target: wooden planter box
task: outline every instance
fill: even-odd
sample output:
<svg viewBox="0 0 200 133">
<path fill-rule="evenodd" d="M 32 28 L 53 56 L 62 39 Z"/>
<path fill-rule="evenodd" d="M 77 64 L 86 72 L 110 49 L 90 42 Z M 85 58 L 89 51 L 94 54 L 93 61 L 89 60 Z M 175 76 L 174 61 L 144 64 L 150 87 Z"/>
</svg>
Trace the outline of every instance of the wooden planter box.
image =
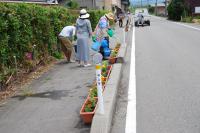
<svg viewBox="0 0 200 133">
<path fill-rule="evenodd" d="M 80 115 L 84 123 L 89 124 L 92 122 L 93 117 L 96 110 L 97 106 L 95 106 L 94 110 L 91 112 L 86 112 L 84 111 L 85 107 L 88 102 L 90 98 L 88 96 L 87 98 L 82 106 L 80 111 Z M 96 102 L 96 105 L 97 105 L 98 98 L 95 98 Z"/>
</svg>

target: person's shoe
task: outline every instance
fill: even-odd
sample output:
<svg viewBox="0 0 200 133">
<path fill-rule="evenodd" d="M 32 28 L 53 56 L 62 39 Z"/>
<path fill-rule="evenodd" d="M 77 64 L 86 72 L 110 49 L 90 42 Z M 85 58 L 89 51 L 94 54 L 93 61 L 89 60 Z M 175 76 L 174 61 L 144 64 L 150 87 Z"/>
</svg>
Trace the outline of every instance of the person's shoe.
<svg viewBox="0 0 200 133">
<path fill-rule="evenodd" d="M 79 67 L 84 67 L 84 64 L 82 62 L 78 62 Z"/>
<path fill-rule="evenodd" d="M 73 60 L 70 60 L 69 63 L 75 63 L 77 61 Z"/>
<path fill-rule="evenodd" d="M 84 64 L 84 67 L 88 67 L 92 65 L 91 64 Z"/>
</svg>

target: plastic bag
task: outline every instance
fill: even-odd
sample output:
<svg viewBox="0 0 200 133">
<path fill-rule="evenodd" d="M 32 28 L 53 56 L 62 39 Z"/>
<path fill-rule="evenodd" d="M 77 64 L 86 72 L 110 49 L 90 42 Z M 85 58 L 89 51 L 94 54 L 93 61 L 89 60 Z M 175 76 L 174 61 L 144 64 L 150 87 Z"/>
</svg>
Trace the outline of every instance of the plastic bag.
<svg viewBox="0 0 200 133">
<path fill-rule="evenodd" d="M 101 47 L 105 48 L 108 47 L 108 41 L 105 39 L 103 39 L 101 43 Z"/>
<path fill-rule="evenodd" d="M 93 42 L 91 48 L 91 49 L 95 51 L 99 51 L 101 46 L 101 43 L 97 41 L 95 42 Z"/>
<path fill-rule="evenodd" d="M 109 57 L 111 53 L 111 52 L 110 48 L 107 47 L 103 49 L 103 52 L 105 57 Z"/>
</svg>

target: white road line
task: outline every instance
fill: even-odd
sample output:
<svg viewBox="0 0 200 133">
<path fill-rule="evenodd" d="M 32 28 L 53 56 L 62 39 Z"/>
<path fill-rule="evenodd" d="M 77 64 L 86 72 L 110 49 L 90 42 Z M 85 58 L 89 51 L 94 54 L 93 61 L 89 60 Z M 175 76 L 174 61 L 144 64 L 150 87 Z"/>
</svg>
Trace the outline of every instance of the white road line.
<svg viewBox="0 0 200 133">
<path fill-rule="evenodd" d="M 174 22 L 172 23 L 174 23 L 178 25 L 179 25 L 189 28 L 200 31 L 200 28 L 198 28 L 188 25 L 182 23 Z"/>
<path fill-rule="evenodd" d="M 126 122 L 125 133 L 136 133 L 136 82 L 135 65 L 135 28 L 133 25 L 132 45 L 131 56 L 130 71 L 129 82 L 128 99 L 127 111 L 126 118 Z"/>
<path fill-rule="evenodd" d="M 175 22 L 167 20 L 166 19 L 155 16 L 151 16 L 154 18 L 160 20 L 165 20 L 172 23 L 185 27 L 196 30 L 200 31 L 200 28 L 199 28 L 192 26 L 179 22 Z"/>
</svg>

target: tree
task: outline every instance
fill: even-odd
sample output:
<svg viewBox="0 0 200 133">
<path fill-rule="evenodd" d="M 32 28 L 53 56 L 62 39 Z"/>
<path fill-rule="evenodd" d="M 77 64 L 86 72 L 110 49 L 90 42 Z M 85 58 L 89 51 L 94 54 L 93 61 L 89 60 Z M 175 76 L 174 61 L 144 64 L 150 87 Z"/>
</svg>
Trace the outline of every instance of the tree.
<svg viewBox="0 0 200 133">
<path fill-rule="evenodd" d="M 153 7 L 150 5 L 148 5 L 148 9 L 149 13 L 153 14 L 155 11 L 155 7 Z"/>
<path fill-rule="evenodd" d="M 184 0 L 172 0 L 167 9 L 168 11 L 168 18 L 172 20 L 180 21 L 181 20 L 181 16 L 183 15 L 185 9 Z"/>
</svg>

